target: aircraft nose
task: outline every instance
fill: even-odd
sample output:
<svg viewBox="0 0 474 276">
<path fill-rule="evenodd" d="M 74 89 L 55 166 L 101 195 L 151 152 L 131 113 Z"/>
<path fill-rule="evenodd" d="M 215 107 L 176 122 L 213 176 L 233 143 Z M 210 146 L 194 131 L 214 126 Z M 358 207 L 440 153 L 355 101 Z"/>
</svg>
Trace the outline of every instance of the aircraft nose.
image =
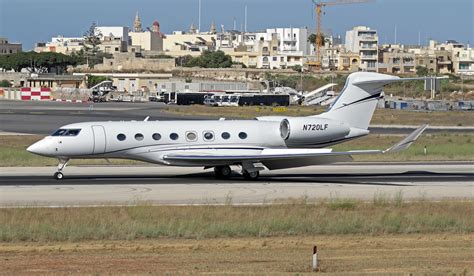
<svg viewBox="0 0 474 276">
<path fill-rule="evenodd" d="M 42 140 L 39 141 L 31 145 L 26 149 L 28 152 L 40 155 L 49 155 L 51 154 L 50 149 L 47 142 L 48 141 Z"/>
</svg>

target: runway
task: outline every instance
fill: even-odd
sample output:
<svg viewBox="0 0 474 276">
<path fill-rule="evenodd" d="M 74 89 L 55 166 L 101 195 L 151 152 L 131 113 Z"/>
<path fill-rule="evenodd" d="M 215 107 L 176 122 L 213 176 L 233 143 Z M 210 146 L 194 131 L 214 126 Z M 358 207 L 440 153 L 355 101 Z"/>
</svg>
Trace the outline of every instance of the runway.
<svg viewBox="0 0 474 276">
<path fill-rule="evenodd" d="M 400 194 L 406 199 L 422 198 L 428 200 L 439 200 L 448 198 L 465 199 L 474 199 L 474 163 L 433 163 L 423 164 L 409 163 L 381 164 L 367 163 L 357 164 L 306 167 L 297 169 L 262 172 L 261 178 L 252 182 L 245 181 L 237 172 L 230 180 L 215 180 L 211 170 L 204 171 L 200 168 L 184 168 L 149 166 L 143 167 L 102 166 L 98 167 L 67 167 L 65 171 L 66 178 L 59 182 L 52 178 L 55 167 L 21 168 L 1 168 L 0 177 L 0 206 L 75 206 L 108 205 L 130 205 L 144 203 L 161 205 L 212 204 L 262 204 L 300 198 L 316 199 L 327 198 L 354 198 L 364 200 L 372 200 L 375 196 L 393 197 Z"/>
</svg>

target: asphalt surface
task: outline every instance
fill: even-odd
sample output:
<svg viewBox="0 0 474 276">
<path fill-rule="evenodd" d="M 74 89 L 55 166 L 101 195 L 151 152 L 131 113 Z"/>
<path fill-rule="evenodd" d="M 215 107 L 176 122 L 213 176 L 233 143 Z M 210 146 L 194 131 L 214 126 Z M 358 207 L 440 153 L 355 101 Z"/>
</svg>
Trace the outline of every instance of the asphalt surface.
<svg viewBox="0 0 474 276">
<path fill-rule="evenodd" d="M 96 103 L 92 104 L 86 103 L 41 102 L 5 101 L 0 101 L 0 131 L 36 134 L 49 134 L 58 128 L 63 125 L 80 122 L 95 121 L 117 121 L 142 120 L 149 116 L 151 120 L 163 120 L 204 119 L 193 117 L 179 116 L 163 112 L 163 109 L 167 107 L 165 104 L 152 102 L 150 103 Z"/>
<path fill-rule="evenodd" d="M 439 163 L 433 164 L 350 164 L 308 167 L 288 170 L 264 171 L 257 181 L 246 181 L 236 172 L 230 180 L 216 180 L 210 170 L 205 171 L 201 168 L 183 168 L 150 166 L 144 167 L 127 167 L 113 166 L 91 167 L 68 167 L 64 171 L 66 178 L 60 181 L 52 179 L 55 168 L 50 167 L 28 168 L 0 168 L 0 206 L 79 206 L 102 205 L 126 205 L 144 202 L 155 204 L 206 204 L 213 203 L 222 204 L 230 201 L 236 204 L 260 204 L 293 198 L 355 198 L 365 200 L 371 200 L 378 195 L 393 197 L 401 193 L 404 199 L 422 198 L 432 200 L 439 200 L 447 198 L 472 199 L 474 195 L 474 163 Z"/>
<path fill-rule="evenodd" d="M 153 102 L 143 103 L 132 103 L 124 102 L 120 103 L 112 102 L 91 104 L 87 103 L 41 102 L 14 101 L 0 101 L 0 132 L 6 132 L 36 134 L 46 135 L 51 133 L 63 125 L 80 122 L 95 121 L 115 121 L 142 120 L 150 115 L 150 120 L 177 120 L 190 119 L 194 120 L 205 119 L 218 119 L 218 116 L 214 117 L 201 117 L 193 115 L 177 115 L 166 112 L 167 104 Z M 399 126 L 372 126 L 368 129 L 374 134 L 408 134 L 419 126 Z M 474 127 L 469 128 L 463 127 L 430 127 L 425 132 L 437 132 L 441 131 L 458 132 L 474 132 Z"/>
</svg>

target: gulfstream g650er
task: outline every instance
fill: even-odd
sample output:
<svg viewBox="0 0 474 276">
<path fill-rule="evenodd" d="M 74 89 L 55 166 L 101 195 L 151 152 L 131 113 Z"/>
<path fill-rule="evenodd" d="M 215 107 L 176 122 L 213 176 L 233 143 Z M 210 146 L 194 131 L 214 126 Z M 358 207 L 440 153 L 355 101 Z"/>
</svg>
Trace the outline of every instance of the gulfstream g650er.
<svg viewBox="0 0 474 276">
<path fill-rule="evenodd" d="M 191 166 L 214 168 L 217 178 L 229 178 L 232 171 L 230 166 L 239 166 L 245 179 L 256 179 L 259 175 L 259 171 L 266 168 L 271 170 L 325 164 L 352 160 L 351 155 L 385 153 L 403 150 L 410 146 L 424 131 L 426 125 L 420 127 L 399 143 L 386 150 L 362 150 L 343 152 L 337 152 L 325 147 L 360 137 L 369 134 L 368 127 L 384 85 L 405 80 L 424 79 L 420 78 L 399 79 L 399 77 L 374 73 L 358 72 L 350 75 L 338 97 L 330 109 L 319 115 L 304 117 L 272 116 L 259 117 L 254 120 L 225 120 L 177 121 L 86 122 L 67 125 L 62 127 L 49 136 L 30 146 L 27 150 L 38 155 L 59 158 L 58 170 L 54 175 L 57 180 L 64 177 L 62 172 L 68 161 L 75 158 L 120 158 L 138 160 L 159 164 L 174 166 Z"/>
</svg>

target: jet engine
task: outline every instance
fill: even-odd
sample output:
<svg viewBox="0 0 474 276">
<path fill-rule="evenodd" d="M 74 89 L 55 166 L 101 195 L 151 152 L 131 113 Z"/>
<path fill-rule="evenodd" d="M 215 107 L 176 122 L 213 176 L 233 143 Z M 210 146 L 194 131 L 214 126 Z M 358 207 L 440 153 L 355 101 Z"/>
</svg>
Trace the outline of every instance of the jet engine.
<svg viewBox="0 0 474 276">
<path fill-rule="evenodd" d="M 280 133 L 282 137 L 288 145 L 311 145 L 325 143 L 343 138 L 350 133 L 350 128 L 343 123 L 323 118 L 301 117 L 290 117 L 282 120 L 280 124 Z"/>
</svg>

